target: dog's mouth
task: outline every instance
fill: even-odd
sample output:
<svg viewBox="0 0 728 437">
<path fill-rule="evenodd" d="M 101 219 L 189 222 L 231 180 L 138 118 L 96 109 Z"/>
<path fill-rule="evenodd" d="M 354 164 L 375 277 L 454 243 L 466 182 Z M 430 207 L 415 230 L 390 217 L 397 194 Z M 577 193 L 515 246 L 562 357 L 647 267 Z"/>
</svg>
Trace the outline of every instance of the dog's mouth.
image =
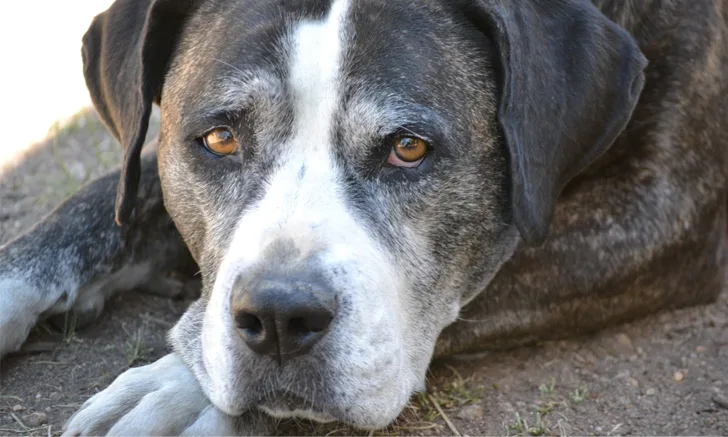
<svg viewBox="0 0 728 437">
<path fill-rule="evenodd" d="M 316 405 L 312 400 L 308 400 L 298 395 L 287 392 L 279 392 L 267 398 L 258 404 L 258 408 L 270 416 L 277 418 L 297 418 L 310 420 L 323 423 L 331 422 L 337 419 L 327 412 L 320 405 Z"/>
</svg>

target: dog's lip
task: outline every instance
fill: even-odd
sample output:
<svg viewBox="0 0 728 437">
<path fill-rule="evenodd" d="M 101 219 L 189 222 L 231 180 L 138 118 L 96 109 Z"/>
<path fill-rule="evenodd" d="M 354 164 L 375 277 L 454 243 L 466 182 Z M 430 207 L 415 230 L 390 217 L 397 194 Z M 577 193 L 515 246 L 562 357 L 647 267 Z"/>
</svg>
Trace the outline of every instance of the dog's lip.
<svg viewBox="0 0 728 437">
<path fill-rule="evenodd" d="M 318 422 L 328 422 L 336 420 L 331 414 L 327 412 L 321 405 L 317 405 L 303 397 L 291 392 L 278 392 L 262 401 L 258 404 L 258 408 L 270 415 L 275 417 L 284 418 L 298 417 L 317 421 Z"/>
</svg>

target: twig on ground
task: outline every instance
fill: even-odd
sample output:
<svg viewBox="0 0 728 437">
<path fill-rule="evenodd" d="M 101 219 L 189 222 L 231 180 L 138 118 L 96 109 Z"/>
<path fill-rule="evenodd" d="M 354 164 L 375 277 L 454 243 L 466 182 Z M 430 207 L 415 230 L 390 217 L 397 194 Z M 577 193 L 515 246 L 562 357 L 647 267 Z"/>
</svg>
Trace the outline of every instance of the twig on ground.
<svg viewBox="0 0 728 437">
<path fill-rule="evenodd" d="M 460 433 L 440 406 L 436 401 L 432 395 L 427 395 L 430 401 L 441 416 L 446 423 L 449 429 L 458 437 L 462 437 Z"/>
</svg>

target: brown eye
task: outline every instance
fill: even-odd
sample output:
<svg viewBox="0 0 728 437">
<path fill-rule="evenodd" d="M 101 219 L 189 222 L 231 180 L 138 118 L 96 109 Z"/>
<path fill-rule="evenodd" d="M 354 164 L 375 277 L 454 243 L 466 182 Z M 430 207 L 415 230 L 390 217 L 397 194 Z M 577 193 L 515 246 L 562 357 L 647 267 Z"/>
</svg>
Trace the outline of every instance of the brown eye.
<svg viewBox="0 0 728 437">
<path fill-rule="evenodd" d="M 205 147 L 212 152 L 219 155 L 231 155 L 237 148 L 237 142 L 231 131 L 227 128 L 216 128 L 203 136 Z"/>
<path fill-rule="evenodd" d="M 392 165 L 400 167 L 414 167 L 418 166 L 425 156 L 428 150 L 428 146 L 427 142 L 419 138 L 410 136 L 403 136 L 396 139 L 394 145 L 387 162 Z"/>
</svg>

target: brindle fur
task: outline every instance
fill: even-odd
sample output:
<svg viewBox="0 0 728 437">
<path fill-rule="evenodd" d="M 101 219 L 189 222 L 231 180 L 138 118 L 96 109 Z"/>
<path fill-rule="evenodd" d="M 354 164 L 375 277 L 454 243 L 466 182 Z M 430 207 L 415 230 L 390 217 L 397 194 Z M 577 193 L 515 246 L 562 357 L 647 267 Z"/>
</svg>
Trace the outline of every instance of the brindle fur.
<svg viewBox="0 0 728 437">
<path fill-rule="evenodd" d="M 723 288 L 726 253 L 726 155 L 728 151 L 726 63 L 728 59 L 726 1 L 658 0 L 638 1 L 600 0 L 596 3 L 607 16 L 633 33 L 649 62 L 645 88 L 628 127 L 609 151 L 567 187 L 559 201 L 546 244 L 537 248 L 520 247 L 509 262 L 505 264 L 486 290 L 464 309 L 460 321 L 447 328 L 440 337 L 436 356 L 493 346 L 502 347 L 584 333 L 665 309 L 712 302 Z"/>
</svg>

